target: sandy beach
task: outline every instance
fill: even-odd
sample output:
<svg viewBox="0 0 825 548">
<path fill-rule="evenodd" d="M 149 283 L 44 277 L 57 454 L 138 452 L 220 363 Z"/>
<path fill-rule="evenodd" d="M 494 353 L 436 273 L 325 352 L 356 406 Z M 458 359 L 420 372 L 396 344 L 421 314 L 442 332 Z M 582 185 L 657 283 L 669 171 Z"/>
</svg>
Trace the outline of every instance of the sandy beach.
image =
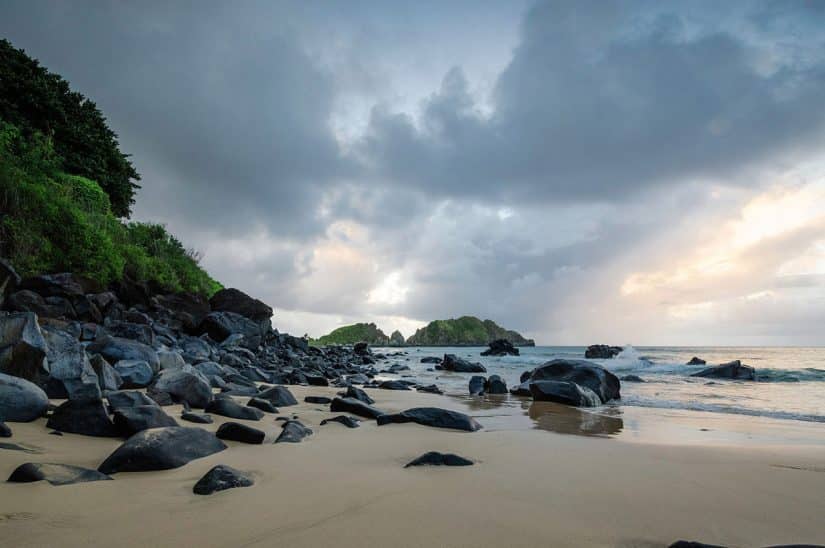
<svg viewBox="0 0 825 548">
<path fill-rule="evenodd" d="M 110 545 L 127 546 L 411 546 L 665 546 L 680 538 L 736 546 L 825 542 L 825 436 L 819 424 L 685 413 L 665 419 L 649 410 L 635 410 L 619 432 L 582 431 L 592 435 L 574 435 L 575 425 L 565 407 L 546 403 L 547 409 L 503 414 L 494 399 L 471 407 L 458 398 L 409 392 L 371 390 L 377 407 L 392 411 L 425 404 L 468 412 L 486 427 L 477 433 L 447 431 L 411 424 L 378 426 L 367 419 L 355 430 L 336 424 L 318 425 L 332 415 L 325 406 L 303 403 L 305 395 L 334 395 L 334 388 L 290 386 L 300 405 L 282 409 L 282 416 L 295 414 L 316 433 L 300 444 L 271 444 L 281 427 L 272 414 L 251 425 L 268 432 L 264 446 L 228 442 L 229 449 L 171 471 L 115 474 L 115 480 L 55 487 L 46 484 L 0 484 L 0 545 L 21 547 Z M 54 437 L 41 420 L 14 424 L 14 437 L 3 441 L 19 444 L 35 452 L 0 449 L 0 474 L 5 478 L 22 462 L 58 462 L 95 468 L 121 441 L 68 434 Z M 204 497 L 192 494 L 192 485 L 217 463 L 252 472 L 256 485 Z M 407 462 L 429 450 L 455 453 L 476 461 L 475 466 L 403 468 Z M 798 443 L 772 443 L 773 435 L 796 436 Z M 568 430 L 547 431 L 557 415 Z M 226 419 L 215 416 L 216 422 L 204 427 L 213 431 Z M 174 417 L 181 415 L 179 405 L 165 408 Z"/>
</svg>

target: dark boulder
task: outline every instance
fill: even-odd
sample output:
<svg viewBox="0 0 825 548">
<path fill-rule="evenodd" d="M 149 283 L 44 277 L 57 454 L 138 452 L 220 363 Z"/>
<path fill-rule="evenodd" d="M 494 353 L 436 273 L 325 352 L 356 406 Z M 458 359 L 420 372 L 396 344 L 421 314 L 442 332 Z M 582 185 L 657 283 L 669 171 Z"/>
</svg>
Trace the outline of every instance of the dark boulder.
<svg viewBox="0 0 825 548">
<path fill-rule="evenodd" d="M 349 428 L 356 428 L 360 426 L 360 420 L 356 418 L 350 416 L 344 415 L 340 415 L 327 419 L 322 420 L 320 424 L 321 426 L 325 425 L 330 422 L 337 422 L 346 426 Z"/>
<path fill-rule="evenodd" d="M 503 394 L 507 394 L 508 392 L 507 386 L 504 380 L 498 375 L 491 375 L 487 380 L 486 384 L 485 389 L 488 394 L 492 394 L 496 395 Z"/>
<path fill-rule="evenodd" d="M 688 361 L 686 365 L 692 365 L 690 366 L 697 365 L 705 365 L 706 361 L 705 360 L 695 356 Z"/>
<path fill-rule="evenodd" d="M 306 375 L 307 384 L 311 386 L 329 386 L 329 381 L 326 377 L 319 375 Z"/>
<path fill-rule="evenodd" d="M 45 480 L 52 485 L 57 486 L 85 482 L 113 479 L 109 476 L 96 470 L 70 465 L 50 463 L 24 463 L 16 468 L 8 478 L 8 482 L 19 483 L 25 483 L 41 481 Z"/>
<path fill-rule="evenodd" d="M 371 354 L 371 352 L 368 343 L 363 341 L 356 343 L 353 347 L 353 352 L 357 355 L 362 356 L 366 356 Z"/>
<path fill-rule="evenodd" d="M 483 395 L 485 391 L 485 387 L 487 380 L 484 376 L 472 376 L 469 382 L 469 391 L 470 395 Z"/>
<path fill-rule="evenodd" d="M 622 347 L 599 344 L 588 346 L 585 352 L 585 359 L 608 359 L 613 358 L 620 353 L 623 349 Z"/>
<path fill-rule="evenodd" d="M 423 357 L 420 359 L 420 363 L 433 364 L 439 364 L 442 362 L 442 358 L 433 356 L 426 356 L 428 357 Z"/>
<path fill-rule="evenodd" d="M 17 287 L 21 282 L 21 278 L 9 262 L 3 259 L 0 259 L 0 308 L 4 307 L 4 300 L 11 292 L 15 291 Z"/>
<path fill-rule="evenodd" d="M 352 398 L 334 398 L 330 406 L 330 411 L 335 412 L 345 412 L 366 418 L 375 419 L 383 415 L 383 411 L 370 406 L 362 401 Z"/>
<path fill-rule="evenodd" d="M 30 312 L 23 312 L 0 315 L 0 373 L 4 373 L 25 379 L 36 383 L 48 374 L 48 366 L 45 359 L 47 351 L 46 342 L 37 321 L 37 316 Z"/>
<path fill-rule="evenodd" d="M 262 444 L 266 434 L 262 431 L 246 425 L 234 422 L 226 422 L 219 427 L 215 435 L 220 439 L 240 442 L 250 444 Z"/>
<path fill-rule="evenodd" d="M 157 406 L 156 402 L 143 393 L 136 391 L 115 391 L 106 393 L 106 398 L 112 410 L 131 407 L 152 405 Z"/>
<path fill-rule="evenodd" d="M 346 391 L 343 395 L 343 397 L 348 398 L 352 398 L 363 402 L 369 405 L 376 403 L 364 390 L 353 386 L 349 386 Z"/>
<path fill-rule="evenodd" d="M 193 493 L 200 495 L 210 495 L 216 492 L 234 488 L 247 487 L 254 485 L 254 480 L 247 474 L 226 465 L 217 465 L 207 472 L 193 487 Z"/>
<path fill-rule="evenodd" d="M 232 335 L 237 334 L 244 335 L 239 344 L 246 348 L 253 350 L 258 348 L 261 344 L 264 330 L 262 329 L 261 325 L 250 319 L 241 315 L 231 312 L 212 312 L 204 318 L 199 327 L 199 332 L 207 334 L 211 339 L 218 342 L 222 342 Z"/>
<path fill-rule="evenodd" d="M 486 372 L 486 368 L 479 363 L 473 363 L 458 357 L 453 354 L 445 354 L 440 366 L 445 370 L 449 371 L 467 373 L 481 373 Z"/>
<path fill-rule="evenodd" d="M 99 292 L 101 288 L 93 281 L 75 274 L 66 272 L 68 273 L 45 274 L 24 279 L 19 283 L 19 288 L 31 290 L 45 297 L 61 297 L 69 299 L 76 297 L 81 297 L 88 293 L 92 293 Z"/>
<path fill-rule="evenodd" d="M 269 401 L 277 407 L 285 407 L 299 404 L 292 393 L 285 387 L 276 385 L 269 388 L 257 394 L 257 398 L 265 399 Z"/>
<path fill-rule="evenodd" d="M 377 417 L 377 424 L 380 426 L 393 423 L 404 423 L 413 422 L 421 425 L 441 428 L 452 429 L 474 432 L 482 428 L 480 424 L 471 417 L 459 412 L 438 408 L 426 407 L 408 409 L 399 413 L 391 414 L 384 414 Z"/>
<path fill-rule="evenodd" d="M 252 407 L 268 413 L 275 413 L 279 412 L 278 408 L 273 405 L 271 401 L 260 398 L 254 397 L 245 404 L 249 407 Z"/>
<path fill-rule="evenodd" d="M 186 402 L 193 407 L 204 408 L 212 399 L 212 391 L 208 380 L 189 365 L 185 365 L 182 369 L 164 369 L 153 384 L 155 390 L 169 393 L 175 399 Z"/>
<path fill-rule="evenodd" d="M 405 468 L 415 466 L 422 466 L 426 465 L 433 466 L 469 466 L 474 464 L 472 461 L 460 456 L 454 454 L 432 451 L 424 454 L 405 465 Z"/>
<path fill-rule="evenodd" d="M 91 366 L 97 376 L 99 388 L 102 392 L 117 391 L 123 382 L 123 380 L 114 368 L 100 355 L 96 354 L 89 359 Z"/>
<path fill-rule="evenodd" d="M 108 474 L 119 472 L 131 472 L 173 469 L 184 465 L 194 459 L 205 457 L 224 450 L 228 447 L 212 433 L 199 428 L 177 426 L 146 430 L 139 432 L 128 439 L 117 449 L 98 467 L 98 471 Z"/>
<path fill-rule="evenodd" d="M 307 403 L 326 405 L 331 403 L 332 399 L 327 397 L 319 396 L 306 396 L 304 400 Z"/>
<path fill-rule="evenodd" d="M 296 420 L 287 420 L 282 425 L 282 431 L 274 443 L 300 443 L 304 438 L 313 434 L 312 430 Z"/>
<path fill-rule="evenodd" d="M 443 391 L 434 384 L 430 384 L 432 385 L 420 386 L 416 387 L 416 391 L 420 392 L 436 394 L 443 394 Z"/>
<path fill-rule="evenodd" d="M 0 421 L 0 438 L 8 438 L 12 437 L 12 431 L 10 427 L 4 423 L 5 422 Z"/>
<path fill-rule="evenodd" d="M 129 437 L 136 433 L 146 429 L 171 426 L 178 426 L 178 423 L 170 416 L 165 413 L 162 408 L 156 405 L 143 405 L 145 406 L 123 407 L 114 411 L 113 418 L 113 422 L 116 428 L 122 437 Z"/>
<path fill-rule="evenodd" d="M 519 349 L 515 348 L 509 340 L 505 339 L 498 339 L 489 343 L 489 348 L 481 353 L 482 356 L 497 356 L 512 355 L 517 356 L 520 354 Z"/>
<path fill-rule="evenodd" d="M 0 419 L 11 422 L 30 422 L 44 415 L 49 405 L 48 397 L 42 389 L 28 380 L 14 376 L 0 373 Z"/>
<path fill-rule="evenodd" d="M 92 367 L 84 348 L 78 340 L 66 332 L 45 327 L 43 334 L 47 347 L 47 352 L 46 356 L 49 370 L 48 378 L 42 380 L 42 384 L 50 398 L 65 399 L 74 399 L 79 397 L 99 399 L 101 394 L 97 375 Z"/>
<path fill-rule="evenodd" d="M 636 375 L 630 374 L 624 376 L 620 378 L 621 381 L 626 382 L 644 383 L 645 381 L 640 377 Z"/>
<path fill-rule="evenodd" d="M 270 320 L 273 314 L 273 309 L 261 301 L 253 298 L 238 289 L 230 288 L 226 288 L 217 292 L 210 298 L 209 303 L 213 311 L 235 313 L 258 322 Z"/>
<path fill-rule="evenodd" d="M 185 412 L 181 414 L 181 419 L 190 422 L 200 424 L 210 424 L 214 422 L 210 415 L 191 412 Z"/>
<path fill-rule="evenodd" d="M 670 548 L 729 548 L 724 546 L 693 541 L 678 540 L 667 547 Z M 777 546 L 771 548 L 782 548 Z"/>
<path fill-rule="evenodd" d="M 710 367 L 690 376 L 694 377 L 717 378 L 756 381 L 756 373 L 754 368 L 750 366 L 742 364 L 740 360 L 736 360 L 728 363 Z"/>
<path fill-rule="evenodd" d="M 600 405 L 602 403 L 598 395 L 588 388 L 571 381 L 559 381 L 541 380 L 529 382 L 529 388 L 532 396 L 535 401 L 550 401 L 578 407 L 591 407 Z"/>
<path fill-rule="evenodd" d="M 75 311 L 70 302 L 66 299 L 58 297 L 53 297 L 45 298 L 38 294 L 30 290 L 22 290 L 9 294 L 6 300 L 6 309 L 18 312 L 30 312 L 36 314 L 40 319 L 47 318 L 75 317 Z"/>
<path fill-rule="evenodd" d="M 117 361 L 113 367 L 122 380 L 121 388 L 144 388 L 151 384 L 154 373 L 149 363 L 143 360 L 135 360 L 128 359 Z"/>
<path fill-rule="evenodd" d="M 182 292 L 173 294 L 159 295 L 155 297 L 157 304 L 165 308 L 171 312 L 172 319 L 185 331 L 191 331 L 196 329 L 211 310 L 209 302 L 201 295 L 194 293 Z"/>
<path fill-rule="evenodd" d="M 581 360 L 553 359 L 532 371 L 529 382 L 545 380 L 573 382 L 589 389 L 596 393 L 603 404 L 611 400 L 620 398 L 620 381 L 616 376 L 598 364 Z"/>
<path fill-rule="evenodd" d="M 378 388 L 388 390 L 410 390 L 410 387 L 405 383 L 401 381 L 395 380 L 387 380 L 379 383 Z"/>
<path fill-rule="evenodd" d="M 154 347 L 156 342 L 156 338 L 154 330 L 148 325 L 134 322 L 116 321 L 107 324 L 105 327 L 106 332 L 111 336 L 123 339 L 134 341 L 150 347 Z"/>
<path fill-rule="evenodd" d="M 258 421 L 265 415 L 261 410 L 240 405 L 230 398 L 219 398 L 213 400 L 205 407 L 205 412 L 236 419 Z"/>
<path fill-rule="evenodd" d="M 104 336 L 88 347 L 87 352 L 100 354 L 110 363 L 115 364 L 122 360 L 136 360 L 146 362 L 151 368 L 153 373 L 159 372 L 159 360 L 156 351 L 151 347 L 138 341 L 122 338 L 108 336 Z"/>
<path fill-rule="evenodd" d="M 46 423 L 46 427 L 59 431 L 97 437 L 118 437 L 119 433 L 109 418 L 102 401 L 91 399 L 67 400 L 56 408 Z"/>
</svg>

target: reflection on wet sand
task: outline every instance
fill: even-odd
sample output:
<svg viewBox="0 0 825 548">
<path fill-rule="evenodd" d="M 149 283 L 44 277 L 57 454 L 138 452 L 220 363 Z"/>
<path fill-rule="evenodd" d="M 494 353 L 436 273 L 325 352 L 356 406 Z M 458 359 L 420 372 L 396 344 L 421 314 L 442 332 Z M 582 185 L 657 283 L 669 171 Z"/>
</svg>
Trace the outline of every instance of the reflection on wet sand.
<svg viewBox="0 0 825 548">
<path fill-rule="evenodd" d="M 565 434 L 602 437 L 609 437 L 619 434 L 624 426 L 622 418 L 618 416 L 612 416 L 594 411 L 585 411 L 578 408 L 550 402 L 542 402 L 524 401 L 522 407 L 529 406 L 527 414 L 534 422 L 534 428 Z"/>
</svg>

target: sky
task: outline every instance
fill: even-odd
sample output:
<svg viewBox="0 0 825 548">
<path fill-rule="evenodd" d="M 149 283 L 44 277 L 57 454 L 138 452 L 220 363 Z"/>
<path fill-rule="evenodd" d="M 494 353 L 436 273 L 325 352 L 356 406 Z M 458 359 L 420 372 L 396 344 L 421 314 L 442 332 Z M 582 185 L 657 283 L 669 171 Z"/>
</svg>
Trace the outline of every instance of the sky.
<svg viewBox="0 0 825 548">
<path fill-rule="evenodd" d="M 98 103 L 142 177 L 133 218 L 160 222 L 203 256 L 202 265 L 224 285 L 239 288 L 275 307 L 274 325 L 282 331 L 316 336 L 355 321 L 374 321 L 387 333 L 399 328 L 406 337 L 431 319 L 475 315 L 519 331 L 541 344 L 730 345 L 822 345 L 825 337 L 825 1 L 485 1 L 349 2 L 86 1 L 6 0 L 0 4 L 0 33 Z"/>
</svg>

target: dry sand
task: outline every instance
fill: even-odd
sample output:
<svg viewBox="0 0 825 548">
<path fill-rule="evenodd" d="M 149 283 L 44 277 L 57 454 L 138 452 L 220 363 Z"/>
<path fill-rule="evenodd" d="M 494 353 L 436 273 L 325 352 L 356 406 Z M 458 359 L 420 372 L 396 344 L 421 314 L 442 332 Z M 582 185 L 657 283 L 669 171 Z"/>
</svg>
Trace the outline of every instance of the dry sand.
<svg viewBox="0 0 825 548">
<path fill-rule="evenodd" d="M 334 423 L 319 427 L 320 420 L 332 415 L 322 406 L 302 403 L 304 395 L 334 395 L 332 388 L 290 387 L 301 404 L 281 410 L 313 428 L 316 434 L 300 444 L 270 444 L 281 428 L 272 415 L 251 424 L 268 432 L 264 446 L 228 442 L 230 449 L 170 471 L 116 474 L 114 481 L 54 487 L 47 484 L 0 484 L 0 546 L 195 546 L 199 547 L 338 546 L 665 546 L 679 537 L 742 547 L 796 542 L 825 542 L 825 427 L 777 420 L 764 427 L 749 418 L 726 418 L 729 431 L 756 432 L 765 428 L 798 428 L 811 443 L 761 443 L 759 434 L 747 443 L 716 438 L 713 444 L 683 443 L 677 427 L 664 435 L 660 417 L 649 416 L 652 436 L 636 435 L 610 439 L 561 434 L 535 429 L 509 429 L 488 405 L 469 411 L 491 427 L 476 433 L 445 431 L 412 424 L 379 426 L 367 420 L 356 430 Z M 72 435 L 50 436 L 42 420 L 27 424 L 11 423 L 15 437 L 5 440 L 41 449 L 39 455 L 0 449 L 0 476 L 6 478 L 21 462 L 58 462 L 95 468 L 121 441 Z M 252 472 L 256 485 L 205 496 L 193 495 L 192 485 L 216 463 Z M 433 395 L 371 390 L 378 407 L 393 411 L 424 404 L 468 411 L 463 400 Z M 475 466 L 403 468 L 404 464 L 428 450 L 454 452 L 478 462 Z M 172 416 L 179 417 L 180 407 L 166 408 Z M 204 426 L 214 431 L 223 420 L 216 416 L 216 424 Z M 565 411 L 549 404 L 548 413 Z"/>
</svg>

